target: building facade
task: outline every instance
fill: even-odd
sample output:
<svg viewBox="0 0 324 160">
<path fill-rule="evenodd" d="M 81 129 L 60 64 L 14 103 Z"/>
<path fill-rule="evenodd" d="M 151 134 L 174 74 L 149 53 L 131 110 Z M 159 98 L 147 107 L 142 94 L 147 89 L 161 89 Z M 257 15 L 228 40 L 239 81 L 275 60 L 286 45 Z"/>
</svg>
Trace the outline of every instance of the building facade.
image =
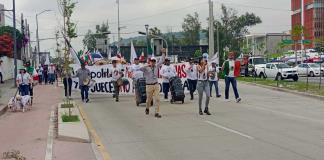
<svg viewBox="0 0 324 160">
<path fill-rule="evenodd" d="M 324 36 L 324 0 L 291 0 L 291 6 L 292 14 L 291 18 L 292 30 L 295 26 L 299 25 L 303 25 L 304 27 L 304 39 L 312 41 L 311 42 L 310 44 L 306 44 L 305 43 L 304 48 L 311 48 L 318 47 L 320 43 L 316 42 L 316 39 L 320 39 L 319 38 Z M 299 44 L 292 48 L 297 49 L 302 49 L 301 44 Z M 295 40 L 300 40 L 303 38 L 299 36 L 296 36 L 292 38 Z"/>
<path fill-rule="evenodd" d="M 243 45 L 250 50 L 252 55 L 257 56 L 265 56 L 265 54 L 271 54 L 275 53 L 284 52 L 289 50 L 291 49 L 287 47 L 285 48 L 280 48 L 279 45 L 283 40 L 291 40 L 291 36 L 290 34 L 282 33 L 267 33 L 265 34 L 258 34 L 246 35 L 245 43 L 247 44 Z"/>
<path fill-rule="evenodd" d="M 5 12 L 3 11 L 1 11 L 5 9 L 3 4 L 0 4 L 0 26 L 4 26 L 5 24 Z"/>
</svg>

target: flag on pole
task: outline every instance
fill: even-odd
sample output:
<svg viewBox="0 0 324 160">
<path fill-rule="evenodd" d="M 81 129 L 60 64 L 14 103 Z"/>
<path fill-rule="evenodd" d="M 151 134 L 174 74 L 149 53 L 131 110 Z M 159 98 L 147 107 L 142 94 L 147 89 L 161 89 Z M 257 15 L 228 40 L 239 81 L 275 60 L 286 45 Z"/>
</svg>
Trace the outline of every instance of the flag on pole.
<svg viewBox="0 0 324 160">
<path fill-rule="evenodd" d="M 133 63 L 134 63 L 134 59 L 138 57 L 137 56 L 133 43 L 133 41 L 131 41 L 131 53 L 130 62 Z"/>
<path fill-rule="evenodd" d="M 70 52 L 69 50 L 70 54 L 72 57 L 75 64 L 81 65 L 80 59 L 78 58 L 77 53 L 73 48 L 69 41 L 67 40 L 66 36 L 62 33 L 64 39 L 68 46 L 69 46 L 70 50 Z"/>
</svg>

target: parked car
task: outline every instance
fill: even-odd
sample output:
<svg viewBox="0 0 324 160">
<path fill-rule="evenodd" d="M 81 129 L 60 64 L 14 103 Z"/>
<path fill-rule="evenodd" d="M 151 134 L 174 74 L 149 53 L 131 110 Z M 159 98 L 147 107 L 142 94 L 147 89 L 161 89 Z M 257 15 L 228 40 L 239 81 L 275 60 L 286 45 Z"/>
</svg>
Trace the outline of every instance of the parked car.
<svg viewBox="0 0 324 160">
<path fill-rule="evenodd" d="M 322 68 L 321 69 L 320 64 L 312 63 L 302 63 L 304 64 L 300 64 L 295 67 L 296 68 L 299 75 L 309 76 L 313 77 L 323 75 L 324 73 L 324 68 Z"/>
<path fill-rule="evenodd" d="M 264 67 L 260 67 L 256 68 L 256 72 L 259 77 L 262 78 L 273 78 L 276 80 L 293 79 L 294 81 L 298 81 L 299 77 L 298 74 L 297 69 L 291 67 L 285 63 L 278 62 L 280 63 L 267 63 Z"/>
</svg>

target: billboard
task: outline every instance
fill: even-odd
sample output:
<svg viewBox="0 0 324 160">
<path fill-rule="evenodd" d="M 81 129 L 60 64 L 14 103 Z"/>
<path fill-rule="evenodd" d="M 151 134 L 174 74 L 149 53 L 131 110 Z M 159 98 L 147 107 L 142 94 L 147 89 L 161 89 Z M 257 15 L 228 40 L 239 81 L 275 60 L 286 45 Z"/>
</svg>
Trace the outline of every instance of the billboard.
<svg viewBox="0 0 324 160">
<path fill-rule="evenodd" d="M 4 26 L 5 24 L 5 12 L 3 11 L 4 9 L 4 5 L 2 4 L 0 4 L 0 26 Z"/>
</svg>

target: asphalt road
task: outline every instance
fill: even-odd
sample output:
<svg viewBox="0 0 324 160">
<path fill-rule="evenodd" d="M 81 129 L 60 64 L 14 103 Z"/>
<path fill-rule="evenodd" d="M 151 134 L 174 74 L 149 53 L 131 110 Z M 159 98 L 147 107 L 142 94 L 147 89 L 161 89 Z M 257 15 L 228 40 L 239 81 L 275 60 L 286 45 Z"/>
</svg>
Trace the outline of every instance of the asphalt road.
<svg viewBox="0 0 324 160">
<path fill-rule="evenodd" d="M 324 108 L 323 101 L 295 95 L 247 85 L 239 84 L 239 90 L 242 98 L 242 102 L 238 104 L 233 101 L 229 102 L 225 102 L 223 98 L 219 99 L 212 97 L 210 108 L 213 116 L 198 116 L 197 100 L 191 101 L 186 98 L 185 104 L 171 104 L 168 102 L 162 102 L 161 113 L 162 111 L 162 119 L 155 119 L 152 112 L 149 116 L 144 115 L 144 107 L 135 107 L 134 97 L 121 97 L 119 103 L 113 101 L 111 97 L 97 96 L 92 96 L 91 103 L 84 104 L 85 110 L 91 122 L 113 160 L 195 160 L 199 159 L 204 160 L 324 160 Z"/>
</svg>

